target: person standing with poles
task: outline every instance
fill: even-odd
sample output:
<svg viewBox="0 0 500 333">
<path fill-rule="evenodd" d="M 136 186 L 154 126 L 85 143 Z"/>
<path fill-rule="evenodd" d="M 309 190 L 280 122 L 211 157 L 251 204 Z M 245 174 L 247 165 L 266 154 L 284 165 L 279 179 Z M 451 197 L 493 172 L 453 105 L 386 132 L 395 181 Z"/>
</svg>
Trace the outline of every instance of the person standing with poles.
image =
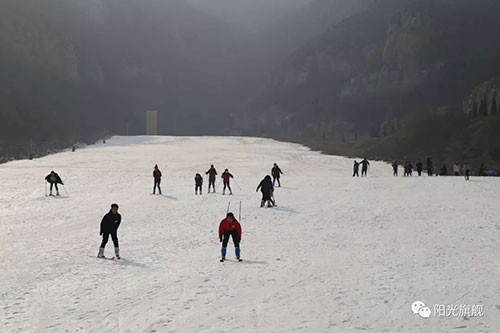
<svg viewBox="0 0 500 333">
<path fill-rule="evenodd" d="M 210 189 L 211 187 L 213 188 L 213 192 L 214 194 L 216 190 L 215 187 L 215 183 L 217 172 L 213 165 L 212 164 L 210 168 L 207 172 L 206 170 L 206 175 L 209 175 L 209 182 L 208 189 L 208 193 L 210 193 Z"/>
<path fill-rule="evenodd" d="M 229 169 L 225 169 L 224 173 L 220 176 L 223 180 L 223 186 L 224 184 L 223 191 L 223 195 L 225 195 L 225 191 L 227 187 L 228 188 L 230 192 L 230 195 L 232 195 L 232 190 L 230 186 L 230 179 L 235 177 L 227 170 Z"/>
<path fill-rule="evenodd" d="M 221 258 L 220 262 L 224 262 L 226 257 L 227 249 L 228 242 L 230 237 L 232 237 L 235 249 L 235 253 L 237 261 L 243 261 L 240 257 L 240 247 L 241 236 L 242 232 L 240 223 L 234 218 L 234 214 L 228 211 L 226 218 L 222 220 L 219 226 L 219 239 L 222 244 L 221 254 Z M 241 201 L 240 203 L 240 210 L 241 208 Z"/>
<path fill-rule="evenodd" d="M 271 171 L 272 176 L 273 178 L 273 180 L 272 183 L 274 187 L 275 185 L 276 180 L 278 183 L 278 187 L 281 187 L 280 180 L 280 175 L 283 174 L 282 170 L 280 169 L 276 163 L 274 163 L 274 165 Z"/>
<path fill-rule="evenodd" d="M 157 187 L 158 187 L 159 195 L 163 194 L 162 193 L 160 185 L 161 181 L 162 174 L 158 167 L 158 165 L 156 165 L 155 164 L 153 173 L 154 181 L 153 195 L 155 194 L 156 188 Z"/>
<path fill-rule="evenodd" d="M 53 187 L 55 186 L 56 192 L 56 196 L 60 196 L 58 188 L 58 184 L 64 185 L 62 180 L 58 174 L 54 171 L 51 171 L 51 173 L 45 177 L 45 179 L 49 184 L 50 182 L 50 194 L 48 195 L 52 196 L 53 195 L 52 192 Z"/>
<path fill-rule="evenodd" d="M 362 177 L 366 177 L 367 176 L 368 166 L 370 165 L 369 161 L 365 158 L 359 163 L 362 165 Z"/>
<path fill-rule="evenodd" d="M 115 203 L 111 205 L 111 209 L 103 218 L 100 225 L 100 235 L 103 237 L 101 245 L 99 249 L 98 258 L 106 258 L 104 255 L 104 250 L 110 236 L 110 234 L 114 245 L 115 255 L 115 259 L 120 259 L 119 250 L 119 244 L 117 235 L 117 231 L 120 225 L 121 221 L 121 216 L 118 212 L 118 205 Z"/>
<path fill-rule="evenodd" d="M 274 192 L 273 184 L 269 175 L 267 175 L 260 183 L 255 191 L 258 192 L 260 188 L 262 195 L 261 206 L 259 207 L 264 207 L 266 202 L 267 202 L 268 207 L 272 207 L 272 200 L 273 190 Z"/>
</svg>

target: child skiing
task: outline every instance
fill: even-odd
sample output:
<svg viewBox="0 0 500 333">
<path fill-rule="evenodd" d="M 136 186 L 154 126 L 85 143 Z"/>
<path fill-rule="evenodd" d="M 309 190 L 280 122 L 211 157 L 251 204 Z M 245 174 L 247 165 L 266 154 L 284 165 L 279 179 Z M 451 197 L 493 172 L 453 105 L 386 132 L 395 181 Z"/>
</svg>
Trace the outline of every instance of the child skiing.
<svg viewBox="0 0 500 333">
<path fill-rule="evenodd" d="M 398 164 L 395 160 L 392 165 L 393 171 L 393 176 L 396 177 L 398 176 Z"/>
<path fill-rule="evenodd" d="M 230 179 L 235 177 L 227 170 L 229 169 L 225 169 L 225 170 L 221 177 L 223 180 L 223 186 L 224 184 L 223 191 L 223 195 L 225 195 L 225 191 L 227 187 L 228 188 L 230 192 L 230 195 L 232 195 L 232 190 L 230 186 Z"/>
<path fill-rule="evenodd" d="M 273 181 L 272 183 L 274 187 L 275 185 L 276 180 L 278 183 L 278 187 L 281 187 L 280 180 L 280 175 L 283 174 L 282 170 L 280 169 L 276 163 L 274 163 L 274 165 L 271 171 L 271 173 L 273 177 Z"/>
<path fill-rule="evenodd" d="M 273 185 L 273 181 L 272 183 L 271 178 L 268 174 L 260 183 L 255 191 L 258 192 L 260 188 L 262 195 L 261 206 L 259 207 L 264 207 L 265 203 L 267 202 L 269 208 L 273 206 L 272 202 L 273 189 L 274 191 Z"/>
<path fill-rule="evenodd" d="M 203 178 L 198 172 L 195 176 L 195 195 L 199 194 L 198 193 L 198 188 L 201 196 L 202 194 L 202 192 Z"/>
<path fill-rule="evenodd" d="M 103 237 L 101 245 L 99 249 L 98 258 L 106 258 L 104 255 L 104 250 L 110 236 L 110 234 L 114 245 L 115 255 L 115 259 L 120 259 L 119 250 L 119 244 L 117 235 L 117 231 L 120 225 L 121 221 L 121 216 L 118 212 L 118 205 L 115 203 L 111 205 L 111 209 L 103 218 L 101 222 L 100 229 L 100 234 Z"/>
<path fill-rule="evenodd" d="M 209 175 L 209 184 L 208 193 L 210 193 L 210 189 L 212 186 L 213 190 L 213 193 L 215 193 L 215 183 L 217 172 L 213 165 L 212 164 L 210 168 L 207 172 L 206 170 L 206 175 Z"/>
<path fill-rule="evenodd" d="M 227 249 L 227 245 L 230 237 L 232 237 L 235 249 L 235 254 L 238 261 L 242 261 L 240 258 L 240 249 L 239 244 L 241 240 L 241 233 L 242 235 L 241 227 L 238 221 L 234 217 L 233 213 L 228 212 L 226 218 L 222 220 L 219 226 L 219 239 L 222 244 L 221 254 L 222 256 L 220 261 L 223 262 L 225 261 Z"/>
<path fill-rule="evenodd" d="M 52 192 L 53 186 L 55 185 L 56 192 L 56 196 L 60 196 L 58 189 L 58 184 L 64 185 L 59 175 L 53 171 L 51 171 L 51 173 L 45 177 L 45 179 L 49 184 L 50 182 L 50 194 L 48 195 L 52 196 L 53 195 Z"/>
<path fill-rule="evenodd" d="M 160 170 L 158 169 L 158 165 L 155 165 L 154 168 L 153 174 L 154 180 L 154 184 L 153 195 L 155 194 L 156 188 L 157 187 L 158 187 L 159 195 L 161 195 L 162 194 L 160 185 L 161 181 L 162 174 Z"/>
<path fill-rule="evenodd" d="M 359 164 L 355 159 L 353 169 L 353 177 L 359 177 Z"/>
</svg>

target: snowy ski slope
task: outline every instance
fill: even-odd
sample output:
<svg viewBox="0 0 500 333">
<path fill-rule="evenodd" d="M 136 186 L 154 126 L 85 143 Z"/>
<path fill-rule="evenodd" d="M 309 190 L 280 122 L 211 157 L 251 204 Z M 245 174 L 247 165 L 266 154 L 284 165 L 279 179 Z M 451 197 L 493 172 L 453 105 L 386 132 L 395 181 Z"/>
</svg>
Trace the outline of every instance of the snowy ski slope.
<svg viewBox="0 0 500 333">
<path fill-rule="evenodd" d="M 0 166 L 0 332 L 419 332 L 500 332 L 500 179 L 474 178 L 468 183 L 461 177 L 433 177 L 393 178 L 389 164 L 372 162 L 368 178 L 351 178 L 352 159 L 322 155 L 299 145 L 258 138 L 204 137 L 114 137 L 106 143 L 29 161 L 16 161 Z M 234 261 L 232 242 L 228 248 L 229 262 L 219 263 L 220 247 L 217 234 L 218 224 L 225 215 L 229 199 L 236 216 L 240 199 L 242 203 L 242 264 Z M 122 261 L 95 259 L 100 242 L 99 223 L 113 201 L 119 204 L 122 222 L 119 232 Z M 203 196 L 194 196 L 194 174 L 206 171 L 212 162 L 220 175 L 227 166 L 242 189 L 233 183 L 234 196 L 206 195 L 206 176 Z M 410 306 L 417 299 L 431 308 L 435 304 L 479 304 L 484 306 L 484 317 L 433 317 L 425 319 L 411 313 Z M 284 172 L 282 187 L 276 190 L 277 209 L 259 208 L 260 193 L 255 193 L 256 186 L 273 165 L 276 161 Z M 44 177 L 52 170 L 58 172 L 65 183 L 68 196 L 53 198 L 44 196 Z M 152 170 L 156 162 L 163 172 L 163 196 L 152 196 Z M 111 240 L 105 254 L 112 255 Z"/>
</svg>

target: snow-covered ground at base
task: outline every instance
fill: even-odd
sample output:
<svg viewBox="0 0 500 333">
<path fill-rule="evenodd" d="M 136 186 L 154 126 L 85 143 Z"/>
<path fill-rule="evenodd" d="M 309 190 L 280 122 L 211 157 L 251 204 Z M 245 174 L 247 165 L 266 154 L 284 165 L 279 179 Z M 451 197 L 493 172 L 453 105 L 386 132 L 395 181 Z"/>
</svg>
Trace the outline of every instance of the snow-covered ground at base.
<svg viewBox="0 0 500 333">
<path fill-rule="evenodd" d="M 28 161 L 15 161 L 0 166 L 0 332 L 443 332 L 500 332 L 500 179 L 492 178 L 433 177 L 393 178 L 390 165 L 373 161 L 367 178 L 352 178 L 352 159 L 323 155 L 299 145 L 258 138 L 204 137 L 114 137 L 106 143 Z M 100 221 L 112 202 L 119 203 L 122 222 L 119 232 L 122 261 L 97 260 Z M 225 215 L 229 200 L 236 215 L 241 201 L 243 234 L 241 246 L 243 262 L 235 262 L 232 242 L 228 248 L 230 261 L 219 263 L 220 245 L 217 233 L 218 224 Z M 206 171 L 212 162 L 220 173 L 228 167 L 238 184 L 233 183 L 234 196 L 206 193 L 208 179 L 205 175 L 204 195 L 194 196 L 194 174 Z M 433 310 L 434 304 L 483 305 L 484 316 L 467 318 L 455 316 L 422 318 L 412 314 L 409 306 L 418 299 Z M 276 161 L 284 172 L 282 187 L 276 190 L 277 208 L 260 208 L 260 194 L 254 190 Z M 44 177 L 52 170 L 58 172 L 66 185 L 60 198 L 44 196 Z M 151 196 L 153 164 L 158 164 L 163 172 L 163 196 Z M 105 253 L 112 257 L 111 239 Z"/>
</svg>

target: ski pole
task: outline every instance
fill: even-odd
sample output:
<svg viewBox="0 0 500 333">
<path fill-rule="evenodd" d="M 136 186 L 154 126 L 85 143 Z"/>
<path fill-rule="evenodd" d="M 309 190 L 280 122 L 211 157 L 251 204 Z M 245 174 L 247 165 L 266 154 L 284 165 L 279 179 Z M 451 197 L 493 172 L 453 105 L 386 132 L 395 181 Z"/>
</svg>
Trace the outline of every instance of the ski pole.
<svg viewBox="0 0 500 333">
<path fill-rule="evenodd" d="M 241 201 L 240 199 L 239 206 L 239 220 L 241 223 Z"/>
<path fill-rule="evenodd" d="M 63 189 L 66 195 L 68 195 L 68 193 L 65 188 L 64 184 L 62 184 Z"/>
<path fill-rule="evenodd" d="M 234 184 L 235 183 L 240 190 L 242 190 L 242 189 L 233 177 Z"/>
<path fill-rule="evenodd" d="M 231 201 L 230 202 L 229 200 L 227 209 L 226 214 L 230 213 L 229 212 Z"/>
<path fill-rule="evenodd" d="M 45 187 L 45 195 L 47 198 L 47 185 L 46 181 L 44 181 Z"/>
</svg>

